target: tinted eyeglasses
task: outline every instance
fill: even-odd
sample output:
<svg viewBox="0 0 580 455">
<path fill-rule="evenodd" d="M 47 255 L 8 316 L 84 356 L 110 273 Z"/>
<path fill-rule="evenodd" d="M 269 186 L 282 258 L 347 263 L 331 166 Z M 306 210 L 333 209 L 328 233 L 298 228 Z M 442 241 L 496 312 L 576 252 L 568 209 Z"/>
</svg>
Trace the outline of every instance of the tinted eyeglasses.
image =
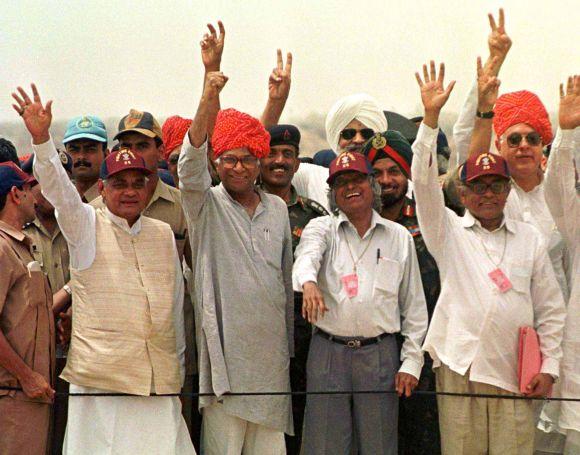
<svg viewBox="0 0 580 455">
<path fill-rule="evenodd" d="M 536 146 L 541 144 L 542 140 L 541 136 L 536 132 L 532 132 L 527 134 L 516 133 L 512 133 L 506 137 L 507 142 L 510 147 L 514 148 L 519 146 L 524 137 L 526 141 L 530 146 Z"/>
<path fill-rule="evenodd" d="M 359 130 L 352 128 L 344 129 L 340 132 L 340 137 L 345 140 L 352 140 L 358 132 L 366 140 L 370 139 L 374 135 L 374 131 L 369 128 L 364 128 Z"/>
<path fill-rule="evenodd" d="M 233 155 L 227 155 L 219 158 L 220 162 L 222 163 L 224 167 L 230 169 L 235 168 L 238 162 L 241 162 L 242 166 L 247 169 L 252 169 L 257 166 L 258 160 L 255 156 L 249 155 L 244 156 L 240 158 Z"/>
<path fill-rule="evenodd" d="M 484 195 L 489 188 L 493 193 L 497 195 L 504 193 L 508 191 L 510 187 L 510 182 L 506 180 L 504 181 L 496 181 L 490 184 L 480 183 L 467 183 L 466 186 L 474 193 L 478 195 Z"/>
</svg>

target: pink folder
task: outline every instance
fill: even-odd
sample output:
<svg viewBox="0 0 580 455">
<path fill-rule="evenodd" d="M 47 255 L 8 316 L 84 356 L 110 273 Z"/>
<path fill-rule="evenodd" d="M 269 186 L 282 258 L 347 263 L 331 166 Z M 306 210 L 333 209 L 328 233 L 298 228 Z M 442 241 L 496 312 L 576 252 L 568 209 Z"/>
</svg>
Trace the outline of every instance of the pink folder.
<svg viewBox="0 0 580 455">
<path fill-rule="evenodd" d="M 535 375 L 540 373 L 542 361 L 538 336 L 535 330 L 531 327 L 520 327 L 519 332 L 518 374 L 520 392 L 525 394 L 527 386 Z"/>
</svg>

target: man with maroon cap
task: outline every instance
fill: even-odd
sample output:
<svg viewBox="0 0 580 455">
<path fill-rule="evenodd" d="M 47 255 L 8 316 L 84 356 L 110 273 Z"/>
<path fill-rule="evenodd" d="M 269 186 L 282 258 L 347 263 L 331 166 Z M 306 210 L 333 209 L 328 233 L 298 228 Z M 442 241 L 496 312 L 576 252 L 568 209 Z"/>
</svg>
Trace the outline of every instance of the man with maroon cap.
<svg viewBox="0 0 580 455">
<path fill-rule="evenodd" d="M 44 107 L 36 88 L 32 85 L 33 99 L 21 88 L 13 96 L 17 103 L 14 107 L 21 116 L 31 136 L 35 153 L 34 172 L 42 187 L 43 194 L 56 210 L 58 223 L 69 245 L 74 316 L 69 354 L 62 378 L 70 382 L 70 392 L 99 394 L 112 392 L 140 395 L 132 397 L 72 397 L 69 401 L 69 416 L 63 452 L 72 454 L 113 452 L 118 453 L 195 453 L 181 414 L 181 404 L 177 397 L 149 397 L 150 393 L 171 394 L 180 393 L 184 375 L 183 288 L 179 259 L 172 231 L 167 224 L 141 215 L 147 200 L 147 178 L 151 173 L 143 159 L 125 148 L 110 154 L 102 165 L 98 187 L 106 207 L 97 209 L 84 203 L 63 169 L 49 132 L 51 121 L 51 100 Z"/>
<path fill-rule="evenodd" d="M 289 358 L 293 351 L 293 294 L 291 282 L 292 256 L 292 241 L 287 207 L 283 200 L 256 187 L 255 181 L 260 171 L 259 159 L 270 153 L 270 136 L 257 119 L 233 109 L 219 111 L 211 140 L 221 184 L 213 188 L 207 165 L 207 126 L 216 116 L 210 108 L 228 79 L 221 72 L 209 72 L 207 76 L 198 109 L 181 151 L 178 169 L 181 191 L 188 223 L 194 259 L 195 292 L 193 296 L 198 334 L 200 392 L 213 395 L 199 398 L 203 416 L 203 450 L 205 454 L 285 454 L 284 433 L 293 434 L 291 403 L 289 395 L 261 396 L 227 396 L 226 392 L 290 392 Z"/>
<path fill-rule="evenodd" d="M 414 180 L 414 191 L 419 222 L 426 245 L 438 264 L 441 276 L 441 291 L 423 347 L 434 360 L 438 391 L 462 393 L 509 395 L 519 394 L 520 386 L 517 375 L 519 328 L 529 325 L 537 330 L 543 360 L 540 371 L 525 387 L 525 395 L 532 397 L 546 396 L 559 372 L 559 363 L 562 355 L 561 342 L 565 316 L 565 307 L 540 233 L 528 224 L 508 218 L 503 212 L 511 187 L 507 161 L 486 151 L 471 156 L 461 168 L 460 177 L 462 184 L 459 190 L 466 213 L 462 218 L 446 208 L 438 180 L 436 145 L 439 115 L 451 92 L 450 87 L 444 90 L 442 74 L 438 77 L 432 62 L 430 72 L 424 66 L 424 79 L 416 74 L 426 114 L 417 137 L 430 137 L 429 147 L 416 147 L 411 170 Z M 533 452 L 534 430 L 534 403 L 529 401 L 439 396 L 438 401 L 442 448 L 443 454 L 478 453 L 526 454 Z"/>
<path fill-rule="evenodd" d="M 51 404 L 55 393 L 51 386 L 54 382 L 54 326 L 52 314 L 52 296 L 49 284 L 41 269 L 40 264 L 32 257 L 30 240 L 22 231 L 22 226 L 35 218 L 35 199 L 30 187 L 32 179 L 12 162 L 0 163 L 0 385 L 14 390 L 0 390 L 0 454 L 26 454 L 41 455 L 47 453 Z"/>
<path fill-rule="evenodd" d="M 423 362 L 420 346 L 427 328 L 427 312 L 413 239 L 403 226 L 383 218 L 376 211 L 381 209 L 380 187 L 371 174 L 370 163 L 359 152 L 343 152 L 331 164 L 327 182 L 330 187 L 329 202 L 333 215 L 316 218 L 306 226 L 295 254 L 296 258 L 293 274 L 294 290 L 303 292 L 303 316 L 315 326 L 307 364 L 307 386 L 309 391 L 396 390 L 399 395 L 410 396 L 418 382 Z M 303 453 L 307 455 L 349 453 L 355 443 L 361 454 L 397 454 L 398 398 L 393 395 L 344 394 L 340 395 L 307 395 L 303 442 Z M 395 335 L 399 331 L 404 338 L 400 359 Z"/>
</svg>

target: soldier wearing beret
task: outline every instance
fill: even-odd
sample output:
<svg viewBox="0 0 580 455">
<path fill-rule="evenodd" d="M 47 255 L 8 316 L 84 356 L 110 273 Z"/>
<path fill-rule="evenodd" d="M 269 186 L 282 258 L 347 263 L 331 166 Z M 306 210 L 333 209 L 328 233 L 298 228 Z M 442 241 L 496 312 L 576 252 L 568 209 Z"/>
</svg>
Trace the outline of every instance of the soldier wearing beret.
<svg viewBox="0 0 580 455">
<path fill-rule="evenodd" d="M 389 131 L 382 133 L 378 133 L 364 145 L 363 152 L 372 164 L 376 179 L 381 187 L 381 216 L 404 226 L 413 237 L 430 321 L 440 292 L 440 284 L 439 273 L 436 262 L 427 249 L 423 239 L 417 218 L 414 201 L 406 195 L 411 177 L 410 169 L 413 156 L 412 147 L 399 131 Z M 436 399 L 431 396 L 412 396 L 400 401 L 399 424 L 399 453 L 407 454 L 438 454 L 440 450 Z M 432 369 L 432 359 L 425 354 L 425 362 L 417 390 L 435 391 L 435 376 Z"/>
<path fill-rule="evenodd" d="M 279 196 L 287 203 L 292 239 L 292 251 L 294 252 L 300 240 L 302 232 L 310 220 L 327 214 L 326 210 L 318 203 L 298 194 L 292 183 L 292 179 L 300 164 L 298 157 L 299 153 L 300 131 L 294 125 L 277 125 L 267 128 L 270 135 L 270 150 L 268 155 L 261 159 L 260 174 L 263 190 Z M 290 370 L 291 386 L 293 391 L 306 391 L 306 363 L 312 330 L 310 324 L 304 320 L 301 313 L 302 305 L 302 292 L 294 292 L 294 333 L 295 355 L 290 361 Z M 295 436 L 286 436 L 287 449 L 290 454 L 298 454 L 300 449 L 302 426 L 306 397 L 295 395 L 292 400 L 295 431 Z"/>
</svg>

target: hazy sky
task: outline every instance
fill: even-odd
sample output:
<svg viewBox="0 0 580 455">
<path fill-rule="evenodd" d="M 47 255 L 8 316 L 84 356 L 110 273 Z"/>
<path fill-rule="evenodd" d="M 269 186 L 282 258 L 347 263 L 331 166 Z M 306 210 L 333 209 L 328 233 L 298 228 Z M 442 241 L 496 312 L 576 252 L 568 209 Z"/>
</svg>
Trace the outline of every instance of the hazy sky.
<svg viewBox="0 0 580 455">
<path fill-rule="evenodd" d="M 221 69 L 231 78 L 222 95 L 222 107 L 233 107 L 258 115 L 266 100 L 268 75 L 275 63 L 276 48 L 294 52 L 293 90 L 283 119 L 292 120 L 312 112 L 325 113 L 336 99 L 348 94 L 364 91 L 377 98 L 384 107 L 393 107 L 403 114 L 414 114 L 420 99 L 413 74 L 428 58 L 446 62 L 448 78 L 459 81 L 449 103 L 449 110 L 458 110 L 474 77 L 476 55 L 487 55 L 486 39 L 489 29 L 486 13 L 503 5 L 506 10 L 508 31 L 514 43 L 501 75 L 503 92 L 524 88 L 537 92 L 551 111 L 557 108 L 557 85 L 569 74 L 580 72 L 580 11 L 577 0 L 507 0 L 503 2 L 493 0 L 321 1 L 290 0 L 278 1 L 238 0 L 222 1 L 48 1 L 2 0 L 0 19 L 0 122 L 17 119 L 9 96 L 17 85 L 36 81 L 45 99 L 53 98 L 55 117 L 64 118 L 82 114 L 94 114 L 104 117 L 121 117 L 131 106 L 162 117 L 176 113 L 192 117 L 200 94 L 203 71 L 199 55 L 199 42 L 209 21 L 223 20 L 228 34 Z"/>
</svg>

